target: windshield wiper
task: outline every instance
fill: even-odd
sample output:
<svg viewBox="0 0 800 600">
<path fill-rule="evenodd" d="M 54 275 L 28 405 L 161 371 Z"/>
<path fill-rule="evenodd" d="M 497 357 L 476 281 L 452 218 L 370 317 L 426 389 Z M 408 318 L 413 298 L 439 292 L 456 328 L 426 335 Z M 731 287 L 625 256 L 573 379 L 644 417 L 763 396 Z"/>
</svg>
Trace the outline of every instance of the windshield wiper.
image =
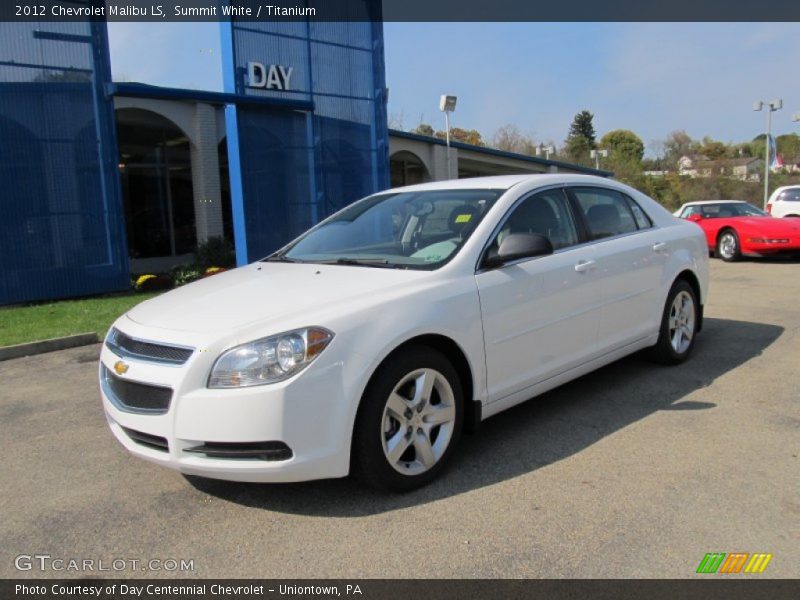
<svg viewBox="0 0 800 600">
<path fill-rule="evenodd" d="M 295 263 L 304 262 L 299 260 L 282 255 L 271 256 L 266 258 L 261 261 L 263 262 L 278 262 Z"/>
<path fill-rule="evenodd" d="M 379 268 L 399 268 L 399 266 L 394 264 L 389 263 L 388 259 L 380 258 L 361 258 L 341 257 L 336 259 L 315 261 L 321 264 L 333 264 L 353 266 L 365 266 Z"/>
</svg>

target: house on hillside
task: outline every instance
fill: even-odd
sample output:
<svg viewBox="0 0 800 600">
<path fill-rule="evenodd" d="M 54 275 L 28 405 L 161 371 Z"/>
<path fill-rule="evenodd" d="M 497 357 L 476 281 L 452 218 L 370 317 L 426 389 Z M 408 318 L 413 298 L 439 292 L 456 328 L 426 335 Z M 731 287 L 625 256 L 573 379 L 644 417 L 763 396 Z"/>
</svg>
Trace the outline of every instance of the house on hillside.
<svg viewBox="0 0 800 600">
<path fill-rule="evenodd" d="M 680 175 L 684 175 L 694 178 L 704 178 L 714 176 L 732 177 L 744 181 L 759 181 L 764 168 L 764 159 L 754 157 L 746 157 L 731 159 L 722 159 L 712 160 L 702 154 L 692 156 L 682 156 L 678 162 L 678 171 Z"/>
</svg>

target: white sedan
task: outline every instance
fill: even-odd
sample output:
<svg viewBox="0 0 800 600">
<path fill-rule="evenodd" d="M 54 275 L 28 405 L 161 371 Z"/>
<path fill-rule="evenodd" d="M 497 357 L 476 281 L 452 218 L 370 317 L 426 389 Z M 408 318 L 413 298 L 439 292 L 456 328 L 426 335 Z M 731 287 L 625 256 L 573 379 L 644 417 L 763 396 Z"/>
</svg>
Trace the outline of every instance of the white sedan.
<svg viewBox="0 0 800 600">
<path fill-rule="evenodd" d="M 481 420 L 643 348 L 662 363 L 679 363 L 689 356 L 701 324 L 708 283 L 708 254 L 704 235 L 696 224 L 677 219 L 651 199 L 623 184 L 593 176 L 549 174 L 481 178 L 425 184 L 382 192 L 350 205 L 265 259 L 183 287 L 140 304 L 115 322 L 102 349 L 100 375 L 104 410 L 113 434 L 132 454 L 187 474 L 238 481 L 283 482 L 345 476 L 352 472 L 373 486 L 406 491 L 427 483 L 443 469 L 463 430 L 475 430 Z"/>
</svg>

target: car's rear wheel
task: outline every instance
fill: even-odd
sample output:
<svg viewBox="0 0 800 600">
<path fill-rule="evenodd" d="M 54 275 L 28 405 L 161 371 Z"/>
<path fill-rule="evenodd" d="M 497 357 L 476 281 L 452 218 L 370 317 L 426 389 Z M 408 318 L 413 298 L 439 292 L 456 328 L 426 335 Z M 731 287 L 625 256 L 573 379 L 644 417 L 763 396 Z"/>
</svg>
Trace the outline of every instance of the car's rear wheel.
<svg viewBox="0 0 800 600">
<path fill-rule="evenodd" d="M 445 356 L 433 349 L 423 346 L 404 348 L 388 359 L 376 372 L 366 390 L 356 420 L 352 449 L 351 464 L 353 474 L 370 486 L 395 491 L 408 491 L 426 484 L 436 477 L 444 467 L 460 436 L 463 417 L 463 393 L 458 374 Z"/>
<path fill-rule="evenodd" d="M 735 231 L 731 229 L 727 229 L 720 234 L 717 241 L 716 254 L 719 257 L 724 261 L 731 262 L 738 260 L 741 256 L 741 250 L 738 236 Z"/>
<path fill-rule="evenodd" d="M 662 317 L 658 341 L 651 349 L 650 355 L 653 360 L 662 364 L 679 364 L 687 359 L 694 345 L 698 314 L 698 305 L 694 289 L 685 279 L 678 279 L 673 285 L 668 295 Z"/>
</svg>

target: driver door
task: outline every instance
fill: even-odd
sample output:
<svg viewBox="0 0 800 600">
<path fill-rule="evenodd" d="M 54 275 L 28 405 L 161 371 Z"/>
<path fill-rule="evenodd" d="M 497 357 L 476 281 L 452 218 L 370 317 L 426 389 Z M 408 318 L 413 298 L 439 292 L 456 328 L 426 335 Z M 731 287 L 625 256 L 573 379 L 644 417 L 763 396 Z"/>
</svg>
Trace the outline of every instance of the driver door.
<svg viewBox="0 0 800 600">
<path fill-rule="evenodd" d="M 523 199 L 515 205 L 499 228 L 486 252 L 492 252 L 508 233 L 538 233 L 549 238 L 554 248 L 554 254 L 519 261 L 497 268 L 477 271 L 476 278 L 483 320 L 489 403 L 500 400 L 590 360 L 597 352 L 598 315 L 602 307 L 598 272 L 595 268 L 595 251 L 592 245 L 581 245 L 573 215 L 563 189 L 557 188 L 536 193 Z"/>
</svg>

